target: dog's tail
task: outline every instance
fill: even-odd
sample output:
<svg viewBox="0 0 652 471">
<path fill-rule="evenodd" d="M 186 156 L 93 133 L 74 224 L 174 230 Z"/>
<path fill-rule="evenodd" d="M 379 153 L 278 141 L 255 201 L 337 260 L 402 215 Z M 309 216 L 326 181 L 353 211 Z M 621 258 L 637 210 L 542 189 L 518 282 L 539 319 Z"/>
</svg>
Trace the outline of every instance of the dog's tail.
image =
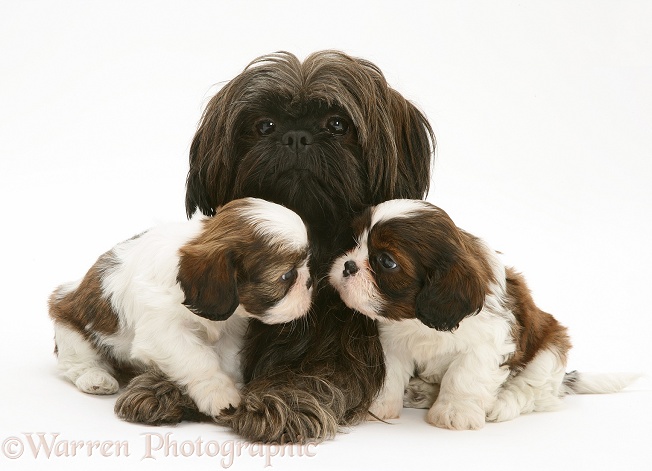
<svg viewBox="0 0 652 471">
<path fill-rule="evenodd" d="M 605 394 L 618 392 L 635 382 L 642 375 L 633 373 L 581 373 L 577 371 L 573 371 L 565 374 L 560 391 L 562 395 L 573 394 Z"/>
<path fill-rule="evenodd" d="M 225 411 L 215 420 L 218 424 L 228 426 L 244 438 L 252 442 L 281 443 L 305 443 L 309 441 L 317 442 L 333 438 L 340 429 L 341 425 L 354 424 L 364 419 L 360 417 L 347 417 L 348 401 L 341 389 L 332 384 L 326 379 L 313 376 L 304 376 L 297 373 L 287 371 L 279 378 L 261 378 L 246 385 L 242 393 L 242 401 L 239 406 Z"/>
</svg>

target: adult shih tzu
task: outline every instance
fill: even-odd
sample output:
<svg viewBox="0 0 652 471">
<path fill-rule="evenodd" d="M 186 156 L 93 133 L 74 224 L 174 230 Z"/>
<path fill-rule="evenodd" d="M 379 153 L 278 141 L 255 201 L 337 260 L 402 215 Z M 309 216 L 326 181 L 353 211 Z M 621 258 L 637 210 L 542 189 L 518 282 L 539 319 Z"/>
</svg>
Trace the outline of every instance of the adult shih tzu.
<svg viewBox="0 0 652 471">
<path fill-rule="evenodd" d="M 504 266 L 497 254 L 480 239 L 458 228 L 444 211 L 424 201 L 397 200 L 385 202 L 368 210 L 353 222 L 358 245 L 334 262 L 329 279 L 348 306 L 381 323 L 380 336 L 386 359 L 387 376 L 385 384 L 370 410 L 378 419 L 397 418 L 402 408 L 404 391 L 413 375 L 418 374 L 425 382 L 413 381 L 409 388 L 432 394 L 435 383 L 440 387 L 435 401 L 428 404 L 427 421 L 436 426 L 453 429 L 479 429 L 487 421 L 507 421 L 527 412 L 549 410 L 558 406 L 561 396 L 570 393 L 602 393 L 618 391 L 635 379 L 635 375 L 593 375 L 565 372 L 567 354 L 571 345 L 566 329 L 552 316 L 536 307 L 523 277 L 512 268 Z"/>
<path fill-rule="evenodd" d="M 243 72 L 225 85 L 209 102 L 191 146 L 186 201 L 188 215 L 198 209 L 210 216 L 215 207 L 240 197 L 253 196 L 280 203 L 297 212 L 307 225 L 312 245 L 310 267 L 317 286 L 307 322 L 269 326 L 257 320 L 250 321 L 244 348 L 244 377 L 246 382 L 240 406 L 220 418 L 245 438 L 254 441 L 295 441 L 333 437 L 341 425 L 350 425 L 365 419 L 371 402 L 383 384 L 385 373 L 383 355 L 375 323 L 347 307 L 328 283 L 327 276 L 332 260 L 354 244 L 350 224 L 354 215 L 369 206 L 394 198 L 423 198 L 428 191 L 435 140 L 430 126 L 419 110 L 389 86 L 379 68 L 370 62 L 335 51 L 320 51 L 301 61 L 287 51 L 256 58 Z M 137 399 L 125 401 L 138 411 L 138 401 L 162 402 L 168 421 L 180 420 L 184 415 L 181 407 L 171 408 L 167 396 L 181 397 L 175 385 L 154 373 L 136 378 L 122 395 Z M 131 410 L 123 407 L 120 413 L 128 418 Z M 138 420 L 150 422 L 140 414 Z"/>
<path fill-rule="evenodd" d="M 59 286 L 49 298 L 50 317 L 54 320 L 56 348 L 59 367 L 65 376 L 84 392 L 94 394 L 113 394 L 119 390 L 118 378 L 126 370 L 144 371 L 154 369 L 174 381 L 189 397 L 201 413 L 216 417 L 223 409 L 240 404 L 240 395 L 236 384 L 242 385 L 240 353 L 248 316 L 267 323 L 287 322 L 305 315 L 311 305 L 312 283 L 307 265 L 309 252 L 306 228 L 300 218 L 287 208 L 254 197 L 229 202 L 211 219 L 200 214 L 186 222 L 161 225 L 119 244 L 101 256 L 81 280 Z"/>
</svg>

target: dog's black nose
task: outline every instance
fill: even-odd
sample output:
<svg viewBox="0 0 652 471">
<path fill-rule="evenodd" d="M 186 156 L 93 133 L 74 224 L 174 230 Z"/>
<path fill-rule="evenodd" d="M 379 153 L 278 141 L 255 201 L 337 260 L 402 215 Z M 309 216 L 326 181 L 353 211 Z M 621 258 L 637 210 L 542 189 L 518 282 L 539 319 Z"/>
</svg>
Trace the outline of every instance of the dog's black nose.
<svg viewBox="0 0 652 471">
<path fill-rule="evenodd" d="M 359 271 L 359 268 L 356 263 L 352 260 L 349 260 L 345 262 L 344 267 L 343 276 L 346 277 L 353 275 Z"/>
<path fill-rule="evenodd" d="M 310 146 L 313 142 L 313 136 L 310 132 L 298 130 L 292 130 L 284 134 L 282 138 L 282 144 L 289 146 L 290 149 L 296 152 L 304 151 L 309 144 Z"/>
</svg>

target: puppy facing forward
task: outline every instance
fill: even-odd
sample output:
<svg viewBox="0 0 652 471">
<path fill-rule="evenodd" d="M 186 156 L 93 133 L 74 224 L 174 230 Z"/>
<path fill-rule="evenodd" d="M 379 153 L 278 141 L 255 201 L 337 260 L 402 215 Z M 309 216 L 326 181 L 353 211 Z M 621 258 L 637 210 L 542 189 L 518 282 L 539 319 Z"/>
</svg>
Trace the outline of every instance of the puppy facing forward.
<svg viewBox="0 0 652 471">
<path fill-rule="evenodd" d="M 309 254 L 307 232 L 299 215 L 279 205 L 252 197 L 234 201 L 222 207 L 213 218 L 197 215 L 187 222 L 159 226 L 119 244 L 101 256 L 81 280 L 58 287 L 49 298 L 49 312 L 54 324 L 59 368 L 81 391 L 93 394 L 113 394 L 120 388 L 116 379 L 122 371 L 156 368 L 186 391 L 201 413 L 216 417 L 222 409 L 239 404 L 240 397 L 236 383 L 242 383 L 239 355 L 249 316 L 267 323 L 288 322 L 306 314 L 311 304 L 312 283 L 307 266 Z"/>
<path fill-rule="evenodd" d="M 380 334 L 387 365 L 386 383 L 369 411 L 380 419 L 397 418 L 403 405 L 404 390 L 415 373 L 430 383 L 440 385 L 439 394 L 427 413 L 427 421 L 436 426 L 453 429 L 479 429 L 487 421 L 507 421 L 527 412 L 549 410 L 557 406 L 562 395 L 572 392 L 583 393 L 616 392 L 636 378 L 629 375 L 587 375 L 574 372 L 565 375 L 566 357 L 571 345 L 566 329 L 552 316 L 536 307 L 522 275 L 501 263 L 496 253 L 478 238 L 458 228 L 444 211 L 424 201 L 408 200 L 392 200 L 369 209 L 353 222 L 358 246 L 335 261 L 330 274 L 330 281 L 347 305 L 367 316 L 381 322 Z"/>
</svg>

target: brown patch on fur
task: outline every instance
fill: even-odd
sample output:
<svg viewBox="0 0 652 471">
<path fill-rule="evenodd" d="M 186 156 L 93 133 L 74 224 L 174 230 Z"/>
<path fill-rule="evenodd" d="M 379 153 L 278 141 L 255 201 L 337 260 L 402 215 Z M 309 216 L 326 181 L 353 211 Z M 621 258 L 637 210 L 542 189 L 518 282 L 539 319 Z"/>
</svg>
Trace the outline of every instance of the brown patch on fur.
<svg viewBox="0 0 652 471">
<path fill-rule="evenodd" d="M 108 251 L 99 258 L 86 274 L 77 288 L 67 293 L 63 293 L 65 285 L 58 287 L 49 298 L 49 314 L 54 321 L 59 322 L 76 331 L 92 342 L 92 334 L 96 332 L 105 335 L 110 335 L 116 333 L 119 327 L 118 317 L 111 304 L 110 296 L 106 296 L 102 288 L 102 281 L 107 271 L 111 271 L 117 263 L 113 251 Z"/>
<path fill-rule="evenodd" d="M 506 272 L 508 308 L 512 311 L 516 319 L 516 323 L 513 327 L 513 336 L 516 342 L 516 350 L 513 357 L 506 363 L 512 370 L 517 370 L 525 366 L 539 351 L 551 347 L 558 351 L 562 362 L 565 363 L 567 353 L 572 346 L 566 328 L 559 323 L 553 316 L 543 311 L 536 306 L 523 276 L 512 268 L 507 268 Z"/>
</svg>

